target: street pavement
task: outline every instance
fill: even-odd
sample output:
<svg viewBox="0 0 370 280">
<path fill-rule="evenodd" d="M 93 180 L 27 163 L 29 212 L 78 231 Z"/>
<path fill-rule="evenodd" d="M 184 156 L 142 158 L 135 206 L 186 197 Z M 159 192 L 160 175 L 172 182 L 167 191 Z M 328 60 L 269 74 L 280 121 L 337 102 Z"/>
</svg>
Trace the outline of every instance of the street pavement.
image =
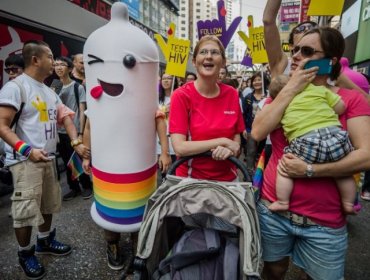
<svg viewBox="0 0 370 280">
<path fill-rule="evenodd" d="M 63 203 L 62 212 L 56 215 L 53 224 L 57 229 L 57 239 L 73 246 L 73 252 L 68 256 L 63 257 L 45 256 L 40 257 L 41 262 L 45 265 L 48 274 L 43 278 L 47 280 L 76 279 L 119 279 L 121 274 L 108 268 L 105 254 L 106 246 L 103 237 L 103 232 L 92 220 L 90 214 L 90 207 L 93 199 L 83 200 L 81 196 L 74 199 Z M 363 210 L 355 217 L 348 217 L 349 247 L 346 263 L 345 276 L 345 280 L 361 280 L 370 279 L 370 244 L 369 240 L 370 234 L 370 202 L 362 202 Z M 18 263 L 16 239 L 12 227 L 12 219 L 8 216 L 10 209 L 10 194 L 0 196 L 0 280 L 26 279 Z M 299 270 L 292 265 L 286 278 L 288 280 L 293 280 L 298 279 Z M 128 242 L 128 234 L 122 234 L 121 244 L 125 252 L 127 252 Z M 66 184 L 64 172 L 62 174 L 61 182 L 63 193 L 68 191 Z M 36 239 L 36 233 L 34 229 L 33 233 L 32 242 L 34 243 Z"/>
</svg>

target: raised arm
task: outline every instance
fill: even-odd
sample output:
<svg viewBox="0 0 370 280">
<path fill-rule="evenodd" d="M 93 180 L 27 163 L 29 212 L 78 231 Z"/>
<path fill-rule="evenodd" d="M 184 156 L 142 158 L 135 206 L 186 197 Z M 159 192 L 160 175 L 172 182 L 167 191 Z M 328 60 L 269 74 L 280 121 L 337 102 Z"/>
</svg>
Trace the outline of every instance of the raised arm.
<svg viewBox="0 0 370 280">
<path fill-rule="evenodd" d="M 278 28 L 276 24 L 276 20 L 280 7 L 282 0 L 268 0 L 264 10 L 263 19 L 264 28 L 265 44 L 266 49 L 267 53 L 272 77 L 276 76 L 283 73 L 288 64 L 288 59 L 282 50 L 280 36 Z"/>
</svg>

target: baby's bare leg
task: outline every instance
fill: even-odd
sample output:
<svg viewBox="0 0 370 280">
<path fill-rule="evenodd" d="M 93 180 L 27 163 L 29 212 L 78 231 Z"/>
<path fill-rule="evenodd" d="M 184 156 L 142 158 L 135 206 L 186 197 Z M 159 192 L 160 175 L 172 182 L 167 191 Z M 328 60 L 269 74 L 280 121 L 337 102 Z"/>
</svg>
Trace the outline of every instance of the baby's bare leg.
<svg viewBox="0 0 370 280">
<path fill-rule="evenodd" d="M 335 178 L 338 189 L 341 197 L 342 205 L 343 209 L 346 214 L 356 214 L 356 212 L 354 208 L 354 204 L 356 196 L 356 184 L 354 179 L 351 175 L 347 177 Z"/>
<path fill-rule="evenodd" d="M 273 202 L 268 208 L 272 211 L 285 211 L 289 209 L 289 202 L 291 193 L 293 189 L 293 183 L 294 183 L 292 178 L 285 177 L 277 173 L 276 184 L 276 189 L 277 201 Z"/>
</svg>

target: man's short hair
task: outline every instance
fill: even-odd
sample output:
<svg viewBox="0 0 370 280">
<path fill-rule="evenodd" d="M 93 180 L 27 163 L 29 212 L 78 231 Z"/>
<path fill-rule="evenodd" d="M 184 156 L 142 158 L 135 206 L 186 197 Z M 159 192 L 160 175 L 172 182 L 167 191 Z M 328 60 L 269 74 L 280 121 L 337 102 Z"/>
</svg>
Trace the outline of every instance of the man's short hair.
<svg viewBox="0 0 370 280">
<path fill-rule="evenodd" d="M 72 69 L 73 67 L 73 63 L 71 59 L 67 57 L 63 56 L 59 56 L 61 57 L 58 57 L 54 60 L 57 61 L 62 61 L 66 63 L 69 69 Z"/>
<path fill-rule="evenodd" d="M 27 67 L 31 65 L 33 56 L 40 57 L 44 52 L 43 46 L 44 47 L 50 48 L 48 44 L 46 42 L 39 40 L 29 40 L 31 41 L 26 41 L 23 46 L 22 53 L 25 67 Z"/>
<path fill-rule="evenodd" d="M 72 59 L 73 63 L 78 56 L 83 56 L 83 54 L 81 53 L 76 53 L 78 54 L 71 55 L 71 61 Z"/>
</svg>

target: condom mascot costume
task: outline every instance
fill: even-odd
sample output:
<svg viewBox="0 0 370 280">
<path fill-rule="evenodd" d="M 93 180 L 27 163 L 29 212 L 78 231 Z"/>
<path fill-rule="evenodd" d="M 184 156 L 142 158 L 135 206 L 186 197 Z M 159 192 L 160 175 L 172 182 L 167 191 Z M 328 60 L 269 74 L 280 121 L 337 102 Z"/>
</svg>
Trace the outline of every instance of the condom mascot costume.
<svg viewBox="0 0 370 280">
<path fill-rule="evenodd" d="M 84 46 L 83 55 L 86 77 L 86 85 L 88 116 L 90 120 L 92 165 L 92 172 L 94 191 L 94 202 L 91 208 L 91 214 L 94 221 L 103 228 L 115 232 L 137 232 L 141 224 L 146 202 L 155 189 L 156 185 L 156 166 L 155 143 L 156 139 L 155 116 L 158 104 L 157 97 L 157 90 L 159 59 L 157 48 L 153 40 L 140 29 L 132 25 L 129 21 L 127 5 L 117 2 L 112 5 L 110 22 L 93 32 L 88 38 Z"/>
</svg>

